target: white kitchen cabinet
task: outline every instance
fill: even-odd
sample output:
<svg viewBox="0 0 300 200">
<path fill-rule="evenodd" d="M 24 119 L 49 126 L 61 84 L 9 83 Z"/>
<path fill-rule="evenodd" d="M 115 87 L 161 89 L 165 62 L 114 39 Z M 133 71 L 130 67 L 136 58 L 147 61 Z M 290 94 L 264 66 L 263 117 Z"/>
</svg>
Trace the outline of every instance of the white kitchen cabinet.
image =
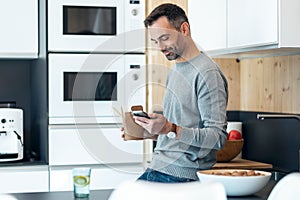
<svg viewBox="0 0 300 200">
<path fill-rule="evenodd" d="M 277 0 L 242 0 L 244 1 L 236 0 L 228 0 L 228 48 L 238 47 L 242 47 L 274 44 L 278 43 L 278 14 L 277 10 L 278 10 Z"/>
<path fill-rule="evenodd" d="M 258 0 L 246 0 L 242 1 L 236 0 L 227 0 L 228 4 L 228 48 L 265 47 L 269 45 L 267 48 L 272 49 L 288 47 L 299 48 L 300 44 L 300 1 L 298 0 L 266 0 L 262 1 Z"/>
<path fill-rule="evenodd" d="M 142 174 L 144 170 L 142 166 L 143 165 L 105 165 L 103 166 L 88 166 L 91 167 L 90 190 L 103 189 L 111 189 L 115 188 L 124 181 L 135 180 Z M 69 167 L 50 167 L 50 191 L 72 191 L 73 189 L 72 168 L 77 166 Z"/>
<path fill-rule="evenodd" d="M 0 1 L 0 25 L 1 29 L 0 36 L 0 58 L 38 58 L 38 0 L 10 0 L 8 1 Z"/>
<path fill-rule="evenodd" d="M 300 0 L 266 0 L 262 1 L 256 0 L 233 0 L 221 1 L 215 0 L 211 1 L 199 0 L 188 0 L 188 13 L 191 24 L 191 31 L 196 43 L 199 43 L 208 54 L 213 55 L 219 55 L 233 53 L 239 53 L 256 50 L 265 50 L 263 49 L 279 50 L 277 53 L 280 53 L 281 47 L 286 54 L 288 51 L 299 52 L 300 44 Z M 223 41 L 221 45 L 215 45 L 218 40 Z"/>
<path fill-rule="evenodd" d="M 70 165 L 93 164 L 129 163 L 143 163 L 143 141 L 124 141 L 121 137 L 121 130 L 117 127 L 90 125 L 81 125 L 76 126 L 49 126 L 49 166 L 60 165 Z"/>
<path fill-rule="evenodd" d="M 226 48 L 227 34 L 227 26 L 226 28 L 227 23 L 226 18 L 227 20 L 226 5 L 227 7 L 226 1 L 222 0 L 188 0 L 188 16 L 191 28 L 191 33 L 194 40 L 200 48 L 206 51 L 218 49 L 222 49 Z"/>
<path fill-rule="evenodd" d="M 10 167 L 1 167 L 0 170 L 0 193 L 18 193 L 23 192 L 21 193 L 36 192 L 48 192 L 49 190 L 49 175 L 48 166 L 44 165 L 46 166 L 32 166 Z"/>
</svg>

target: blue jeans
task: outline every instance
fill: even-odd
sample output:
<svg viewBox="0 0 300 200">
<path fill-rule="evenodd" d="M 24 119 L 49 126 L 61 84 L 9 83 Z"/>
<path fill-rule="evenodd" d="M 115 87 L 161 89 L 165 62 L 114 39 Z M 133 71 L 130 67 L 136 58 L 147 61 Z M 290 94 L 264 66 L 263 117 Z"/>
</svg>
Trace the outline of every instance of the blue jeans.
<svg viewBox="0 0 300 200">
<path fill-rule="evenodd" d="M 186 178 L 182 178 L 176 177 L 166 174 L 148 168 L 138 179 L 139 180 L 143 180 L 155 182 L 167 183 L 171 183 L 188 182 L 194 181 L 196 180 Z"/>
</svg>

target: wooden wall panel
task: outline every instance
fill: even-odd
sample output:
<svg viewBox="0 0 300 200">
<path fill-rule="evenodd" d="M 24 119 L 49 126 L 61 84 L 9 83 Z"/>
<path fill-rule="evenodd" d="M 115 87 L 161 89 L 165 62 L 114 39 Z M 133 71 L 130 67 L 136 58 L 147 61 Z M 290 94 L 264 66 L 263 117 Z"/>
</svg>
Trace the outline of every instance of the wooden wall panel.
<svg viewBox="0 0 300 200">
<path fill-rule="evenodd" d="M 292 55 L 290 56 L 280 56 L 261 58 L 242 60 L 241 63 L 241 110 L 250 111 L 281 112 L 284 113 L 300 113 L 300 55 Z"/>
<path fill-rule="evenodd" d="M 147 0 L 146 13 L 147 14 L 148 14 L 157 6 L 164 3 L 173 3 L 178 5 L 184 9 L 186 13 L 187 11 L 188 0 Z"/>
<path fill-rule="evenodd" d="M 257 90 L 261 90 L 262 97 L 260 100 L 261 107 L 257 110 L 273 110 L 276 104 L 275 101 L 275 83 L 274 85 L 275 78 L 274 80 L 275 74 L 274 66 L 275 58 L 273 57 L 268 57 L 270 58 L 265 58 L 263 62 L 260 58 L 259 61 L 263 68 L 263 72 L 262 84 L 261 89 L 257 89 Z"/>
<path fill-rule="evenodd" d="M 291 75 L 292 67 L 289 67 L 289 56 L 285 56 L 285 57 L 278 58 L 277 57 L 275 62 L 274 63 L 275 76 L 274 80 L 275 88 L 275 105 L 274 110 L 281 112 L 285 110 L 289 111 L 290 110 L 291 100 L 291 86 L 292 88 L 291 82 L 292 84 Z"/>
<path fill-rule="evenodd" d="M 213 59 L 220 67 L 228 82 L 228 91 L 229 93 L 227 110 L 239 110 L 240 108 L 240 64 L 236 60 L 236 59 L 229 58 L 231 59 L 226 59 L 224 58 L 220 59 L 214 58 L 216 59 Z"/>
<path fill-rule="evenodd" d="M 150 55 L 148 57 L 148 62 L 152 64 L 148 64 L 149 76 L 148 75 L 149 80 L 147 81 L 148 85 L 148 96 L 149 94 L 148 103 L 148 110 L 152 111 L 155 110 L 162 110 L 162 104 L 165 88 L 166 78 L 170 68 L 172 64 L 168 61 L 166 59 L 161 53 L 162 52 L 157 52 L 157 55 L 153 54 L 154 52 L 153 50 Z"/>
<path fill-rule="evenodd" d="M 261 90 L 258 88 L 262 88 L 263 80 L 263 72 L 262 74 L 263 69 L 262 60 L 243 60 L 241 63 L 241 107 L 242 107 L 248 110 L 253 110 L 257 109 L 260 105 L 261 100 L 263 95 Z M 252 66 L 250 67 L 243 67 L 245 66 Z"/>
<path fill-rule="evenodd" d="M 300 55 L 296 55 L 298 56 L 292 56 L 291 64 L 293 71 L 292 75 L 293 85 L 292 90 L 291 88 L 292 94 L 292 112 L 290 113 L 300 113 Z"/>
</svg>

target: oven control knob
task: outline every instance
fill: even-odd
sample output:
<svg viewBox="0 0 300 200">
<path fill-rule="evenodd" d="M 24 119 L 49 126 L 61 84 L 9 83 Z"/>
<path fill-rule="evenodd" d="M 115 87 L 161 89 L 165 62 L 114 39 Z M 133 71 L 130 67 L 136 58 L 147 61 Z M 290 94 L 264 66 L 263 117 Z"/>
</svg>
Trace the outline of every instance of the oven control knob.
<svg viewBox="0 0 300 200">
<path fill-rule="evenodd" d="M 132 8 L 131 13 L 133 16 L 137 16 L 138 13 L 137 9 L 133 9 Z"/>
<path fill-rule="evenodd" d="M 135 79 L 135 81 L 139 79 L 139 78 L 138 74 L 133 74 L 132 77 L 134 81 Z"/>
<path fill-rule="evenodd" d="M 6 123 L 6 119 L 1 119 L 2 124 L 3 123 Z"/>
</svg>

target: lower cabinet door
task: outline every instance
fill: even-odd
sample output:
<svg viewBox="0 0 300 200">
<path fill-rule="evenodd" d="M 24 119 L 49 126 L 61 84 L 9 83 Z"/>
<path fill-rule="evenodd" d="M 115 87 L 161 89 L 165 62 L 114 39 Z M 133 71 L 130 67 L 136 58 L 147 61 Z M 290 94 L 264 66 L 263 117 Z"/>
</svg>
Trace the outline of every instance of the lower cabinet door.
<svg viewBox="0 0 300 200">
<path fill-rule="evenodd" d="M 90 188 L 91 190 L 102 189 L 111 189 L 115 188 L 124 181 L 135 180 L 143 173 L 144 168 L 140 165 L 123 166 L 117 165 L 104 165 L 106 166 L 95 167 L 91 166 Z M 70 166 L 66 167 L 50 167 L 50 191 L 73 191 L 73 182 L 72 171 L 73 167 Z"/>
<path fill-rule="evenodd" d="M 49 166 L 68 165 L 95 164 L 128 163 L 139 163 L 143 162 L 143 141 L 124 141 L 121 137 L 121 132 L 119 128 L 113 127 L 82 126 L 81 126 L 64 127 L 60 126 L 52 128 L 49 128 Z"/>
<path fill-rule="evenodd" d="M 41 192 L 48 192 L 49 190 L 49 175 L 48 166 L 23 166 L 21 167 L 1 167 L 0 170 L 0 181 L 1 179 L 0 188 L 0 193 L 18 193 Z"/>
</svg>

